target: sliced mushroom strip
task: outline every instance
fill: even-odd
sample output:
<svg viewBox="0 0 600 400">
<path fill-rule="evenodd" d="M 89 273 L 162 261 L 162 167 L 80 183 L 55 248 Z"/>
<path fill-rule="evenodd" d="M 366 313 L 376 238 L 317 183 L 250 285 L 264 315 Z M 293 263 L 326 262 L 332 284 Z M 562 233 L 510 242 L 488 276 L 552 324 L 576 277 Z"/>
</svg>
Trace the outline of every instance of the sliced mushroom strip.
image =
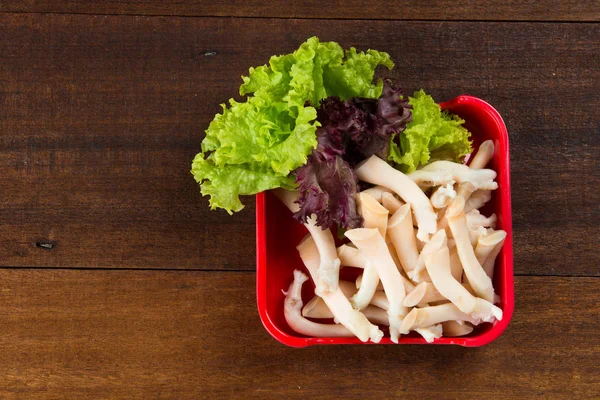
<svg viewBox="0 0 600 400">
<path fill-rule="evenodd" d="M 494 153 L 494 145 L 492 140 L 486 140 L 480 145 L 478 150 L 476 154 L 470 164 L 469 167 L 473 169 L 481 169 L 486 167 L 493 157 Z"/>
<path fill-rule="evenodd" d="M 371 302 L 380 282 L 380 279 L 376 268 L 368 262 L 363 272 L 362 277 L 361 284 L 356 293 L 351 297 L 350 301 L 354 308 L 361 310 L 367 307 Z"/>
<path fill-rule="evenodd" d="M 451 337 L 455 337 L 464 336 L 470 334 L 473 330 L 473 326 L 467 323 L 460 323 L 456 321 L 447 321 L 442 323 L 443 331 L 443 336 Z"/>
<path fill-rule="evenodd" d="M 437 216 L 434 211 L 429 200 L 423 191 L 409 178 L 404 174 L 376 156 L 373 156 L 359 164 L 355 170 L 358 179 L 370 183 L 387 187 L 394 191 L 399 197 L 411 206 L 415 214 L 416 221 L 418 225 L 418 238 L 426 242 L 429 238 L 429 236 L 437 231 Z"/>
<path fill-rule="evenodd" d="M 446 298 L 440 294 L 432 283 L 428 282 L 421 282 L 411 291 L 407 293 L 403 302 L 404 306 L 409 307 L 414 307 L 420 304 L 428 303 L 446 300 Z"/>
<path fill-rule="evenodd" d="M 497 230 L 490 234 L 479 238 L 475 248 L 475 255 L 477 259 L 482 266 L 485 265 L 485 261 L 494 250 L 497 246 L 501 247 L 505 240 L 507 233 L 503 230 Z"/>
<path fill-rule="evenodd" d="M 470 239 L 464 212 L 464 199 L 459 195 L 448 209 L 446 216 L 456 244 L 456 248 L 465 274 L 470 284 L 478 296 L 491 303 L 494 303 L 494 291 L 491 280 L 487 275 L 478 261 L 475 255 Z"/>
<path fill-rule="evenodd" d="M 315 296 L 306 304 L 302 310 L 302 315 L 305 317 L 319 319 L 324 319 L 335 318 L 321 297 Z M 369 321 L 375 324 L 386 326 L 389 326 L 389 319 L 385 310 L 370 304 L 369 306 L 362 311 Z"/>
<path fill-rule="evenodd" d="M 478 209 L 484 206 L 491 199 L 492 195 L 491 190 L 477 190 L 466 200 L 465 205 L 464 212 L 467 213 L 475 209 Z"/>
<path fill-rule="evenodd" d="M 399 328 L 402 322 L 402 319 L 408 311 L 402 304 L 405 296 L 405 292 L 400 273 L 397 268 L 388 250 L 386 243 L 376 229 L 362 228 L 348 230 L 345 234 L 365 256 L 376 269 L 379 276 L 384 287 L 385 293 L 389 302 L 388 314 L 390 322 L 390 335 L 393 342 L 397 344 L 400 332 Z"/>
<path fill-rule="evenodd" d="M 371 196 L 381 203 L 382 201 L 382 197 L 384 193 L 388 193 L 393 194 L 392 190 L 386 187 L 378 185 L 368 189 L 362 191 L 361 193 L 365 193 Z"/>
<path fill-rule="evenodd" d="M 457 194 L 453 187 L 453 180 L 447 184 L 439 187 L 431 194 L 430 199 L 432 206 L 436 209 L 441 209 L 445 208 L 450 205 Z"/>
<path fill-rule="evenodd" d="M 409 280 L 403 276 L 401 276 L 405 291 L 407 293 L 411 291 L 415 288 L 415 285 Z M 362 275 L 360 275 L 357 279 L 355 283 L 357 288 L 358 288 L 359 290 L 362 285 Z M 377 291 L 383 291 L 383 286 L 380 281 L 377 287 Z"/>
<path fill-rule="evenodd" d="M 449 249 L 450 257 L 450 262 L 451 274 L 454 279 L 460 282 L 463 275 L 463 269 L 461 261 L 460 263 L 460 258 L 457 251 L 456 246 Z"/>
<path fill-rule="evenodd" d="M 461 311 L 452 303 L 448 303 L 442 305 L 432 306 L 421 308 L 413 308 L 409 314 L 403 319 L 402 330 L 412 330 L 429 326 L 452 320 L 459 321 L 466 321 L 476 325 L 480 323 L 481 321 L 472 317 L 472 316 Z"/>
<path fill-rule="evenodd" d="M 287 291 L 284 303 L 284 316 L 290 328 L 296 332 L 307 336 L 316 337 L 352 337 L 355 335 L 344 326 L 339 324 L 324 324 L 318 323 L 308 320 L 302 316 L 301 311 L 303 304 L 301 297 L 302 284 L 310 278 L 298 270 L 294 270 L 294 280 Z"/>
<path fill-rule="evenodd" d="M 494 190 L 497 189 L 498 185 L 494 180 L 497 175 L 495 171 L 490 169 L 472 169 L 465 165 L 449 161 L 436 161 L 427 165 L 418 171 L 427 172 L 436 172 L 440 174 L 449 173 L 454 181 L 458 183 L 466 182 L 470 182 L 478 189 Z"/>
<path fill-rule="evenodd" d="M 436 339 L 442 337 L 443 331 L 441 323 L 436 325 L 426 327 L 418 328 L 413 329 L 422 336 L 428 343 L 432 343 Z"/>
<path fill-rule="evenodd" d="M 472 183 L 468 181 L 459 184 L 456 190 L 456 194 L 461 196 L 466 200 L 464 201 L 468 200 L 471 195 L 477 190 L 476 186 Z"/>
<path fill-rule="evenodd" d="M 371 196 L 365 193 L 359 193 L 357 199 L 359 211 L 364 220 L 363 224 L 364 228 L 376 228 L 384 239 L 385 239 L 388 222 L 389 211 Z"/>
<path fill-rule="evenodd" d="M 500 252 L 503 246 L 504 242 L 504 239 L 503 241 L 499 242 L 490 253 L 486 258 L 483 265 L 483 268 L 487 275 L 491 278 L 493 278 L 496 259 Z"/>
<path fill-rule="evenodd" d="M 417 262 L 419 255 L 416 239 L 413 228 L 411 211 L 409 205 L 405 204 L 396 211 L 390 219 L 388 223 L 388 235 L 394 247 L 402 268 L 408 274 L 417 266 Z"/>
<path fill-rule="evenodd" d="M 461 311 L 485 322 L 490 322 L 495 319 L 502 320 L 502 310 L 485 300 L 473 296 L 457 281 L 451 275 L 450 267 L 449 252 L 447 246 L 443 246 L 442 248 L 434 252 L 428 254 L 425 258 L 426 266 L 430 276 L 436 288 L 442 295 L 453 303 Z"/>
<path fill-rule="evenodd" d="M 407 175 L 410 179 L 414 182 L 423 190 L 432 187 L 445 185 L 453 181 L 453 177 L 451 172 L 444 169 L 428 170 L 420 169 Z"/>
<path fill-rule="evenodd" d="M 359 289 L 362 285 L 362 274 L 358 276 L 355 282 L 356 288 Z M 377 291 L 383 291 L 383 286 L 379 280 L 379 282 L 377 286 Z M 406 286 L 405 287 L 406 289 Z"/>
<path fill-rule="evenodd" d="M 417 282 L 430 281 L 430 277 L 428 276 L 427 271 L 425 267 L 425 255 L 442 247 L 441 246 L 446 244 L 447 239 L 445 233 L 443 235 L 441 234 L 442 230 L 439 230 L 423 248 L 417 259 L 417 263 L 414 269 L 407 274 L 412 281 Z"/>
<path fill-rule="evenodd" d="M 345 244 L 337 247 L 337 254 L 340 261 L 341 267 L 349 266 L 359 268 L 365 268 L 367 261 L 360 251 L 355 247 Z"/>
<path fill-rule="evenodd" d="M 333 292 L 325 292 L 317 293 L 324 300 L 328 307 L 332 312 L 336 321 L 342 324 L 362 341 L 365 342 L 369 339 L 377 344 L 383 336 L 383 332 L 375 325 L 369 322 L 367 318 L 359 311 L 354 309 L 339 287 Z M 311 236 L 307 236 L 303 240 L 297 247 L 300 256 L 314 281 L 317 276 L 317 272 L 319 268 L 320 258 L 317 246 Z"/>
<path fill-rule="evenodd" d="M 388 210 L 390 215 L 394 214 L 397 210 L 405 204 L 405 203 L 398 199 L 390 192 L 391 193 L 383 193 L 382 197 L 380 198 L 382 199 L 381 204 Z"/>
</svg>

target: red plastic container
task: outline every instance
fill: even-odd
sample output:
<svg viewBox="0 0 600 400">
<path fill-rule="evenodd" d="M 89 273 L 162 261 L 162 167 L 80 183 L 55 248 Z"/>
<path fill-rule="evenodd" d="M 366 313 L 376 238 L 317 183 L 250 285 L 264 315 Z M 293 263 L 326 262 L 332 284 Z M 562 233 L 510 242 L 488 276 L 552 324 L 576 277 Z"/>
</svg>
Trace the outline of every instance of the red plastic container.
<svg viewBox="0 0 600 400">
<path fill-rule="evenodd" d="M 276 339 L 282 343 L 293 347 L 302 347 L 320 344 L 364 344 L 357 338 L 323 338 L 307 337 L 293 331 L 286 323 L 283 311 L 284 296 L 281 290 L 287 290 L 293 279 L 293 269 L 306 271 L 295 247 L 307 233 L 304 227 L 292 219 L 291 213 L 272 193 L 259 193 L 256 198 L 257 254 L 257 304 L 260 317 L 267 331 Z M 456 338 L 444 337 L 436 340 L 431 344 L 453 344 L 471 347 L 484 345 L 496 339 L 506 328 L 512 316 L 514 305 L 513 253 L 512 242 L 512 225 L 510 189 L 509 146 L 506 127 L 500 115 L 491 105 L 480 99 L 471 96 L 463 95 L 441 104 L 442 108 L 460 116 L 466 121 L 465 125 L 471 131 L 475 152 L 481 142 L 492 138 L 495 145 L 495 152 L 491 167 L 496 171 L 499 188 L 495 191 L 491 200 L 482 211 L 486 216 L 495 211 L 498 217 L 497 228 L 505 230 L 507 234 L 503 248 L 496 261 L 495 272 L 493 280 L 495 291 L 502 299 L 498 305 L 503 311 L 503 319 L 492 324 L 486 323 L 476 327 L 470 335 Z M 399 344 L 427 344 L 423 338 L 413 332 L 409 335 L 402 335 Z M 314 294 L 314 284 L 307 282 L 303 288 L 303 300 L 305 304 Z M 353 268 L 344 268 L 341 275 L 352 274 L 357 275 Z M 384 337 L 380 344 L 393 344 L 388 337 Z"/>
</svg>

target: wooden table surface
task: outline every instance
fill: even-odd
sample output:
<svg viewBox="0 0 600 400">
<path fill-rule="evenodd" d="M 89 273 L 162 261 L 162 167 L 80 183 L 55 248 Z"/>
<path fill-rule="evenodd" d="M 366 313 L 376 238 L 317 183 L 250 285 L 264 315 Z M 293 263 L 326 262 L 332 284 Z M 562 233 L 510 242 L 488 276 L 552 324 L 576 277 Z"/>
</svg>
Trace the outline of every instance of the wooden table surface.
<svg viewBox="0 0 600 400">
<path fill-rule="evenodd" d="M 0 6 L 0 399 L 187 399 L 244 397 L 264 399 L 313 398 L 517 399 L 600 398 L 600 229 L 600 1 L 587 1 L 441 0 L 431 4 L 403 1 L 301 1 L 292 2 L 238 1 L 60 1 L 2 0 Z M 465 93 L 487 99 L 504 116 L 510 135 L 513 190 L 516 309 L 511 325 L 498 340 L 482 348 L 470 349 L 451 346 L 357 346 L 290 349 L 276 342 L 262 327 L 255 305 L 254 201 L 249 197 L 246 210 L 233 216 L 209 210 L 189 172 L 190 163 L 219 104 L 234 95 L 248 67 L 264 64 L 270 55 L 290 52 L 311 35 L 364 49 L 373 48 L 389 52 L 397 65 L 390 75 L 409 91 L 424 87 L 440 101 Z"/>
</svg>

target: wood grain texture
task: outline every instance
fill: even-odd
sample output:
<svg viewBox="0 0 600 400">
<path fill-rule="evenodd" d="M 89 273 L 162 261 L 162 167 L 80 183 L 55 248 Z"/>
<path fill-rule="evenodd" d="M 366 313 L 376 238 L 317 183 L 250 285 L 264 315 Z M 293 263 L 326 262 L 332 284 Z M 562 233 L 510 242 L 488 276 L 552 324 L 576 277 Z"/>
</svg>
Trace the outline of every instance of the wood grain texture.
<svg viewBox="0 0 600 400">
<path fill-rule="evenodd" d="M 58 13 L 166 15 L 198 16 L 306 18 L 356 19 L 445 20 L 508 20 L 531 21 L 600 21 L 600 4 L 597 0 L 585 1 L 570 0 L 564 1 L 551 0 L 547 2 L 507 0 L 487 0 L 474 2 L 467 0 L 410 1 L 378 0 L 367 4 L 359 0 L 331 0 L 325 5 L 319 0 L 269 2 L 262 0 L 237 1 L 233 0 L 218 1 L 196 0 L 169 1 L 153 0 L 148 1 L 132 0 L 97 0 L 93 1 L 59 0 L 5 0 L 0 5 L 0 11 Z"/>
<path fill-rule="evenodd" d="M 458 22 L 347 21 L 154 17 L 22 14 L 0 14 L 0 179 L 2 212 L 0 265 L 109 268 L 254 269 L 253 199 L 247 199 L 248 209 L 232 217 L 221 211 L 210 212 L 189 172 L 191 159 L 198 150 L 205 129 L 221 104 L 234 94 L 249 66 L 264 64 L 270 55 L 292 51 L 311 34 L 363 49 L 374 48 L 388 51 L 398 65 L 389 75 L 410 91 L 424 86 L 440 102 L 465 92 L 486 99 L 501 112 L 510 131 L 514 214 L 515 272 L 519 274 L 599 276 L 600 257 L 595 249 L 599 239 L 600 125 L 593 111 L 599 109 L 600 55 L 600 31 L 597 24 L 499 23 Z"/>
<path fill-rule="evenodd" d="M 4 399 L 22 398 L 25 393 L 28 399 L 72 398 L 89 399 L 108 398 L 153 399 L 230 398 L 238 396 L 266 399 L 388 398 L 459 399 L 465 398 L 522 399 L 558 398 L 593 399 L 600 393 L 600 335 L 595 321 L 599 312 L 596 295 L 600 288 L 600 279 L 593 278 L 518 277 L 516 283 L 516 313 L 507 331 L 496 341 L 485 347 L 472 349 L 436 346 L 339 346 L 290 349 L 273 340 L 261 325 L 256 310 L 254 292 L 254 274 L 247 272 L 101 271 L 0 269 L 0 397 Z"/>
</svg>

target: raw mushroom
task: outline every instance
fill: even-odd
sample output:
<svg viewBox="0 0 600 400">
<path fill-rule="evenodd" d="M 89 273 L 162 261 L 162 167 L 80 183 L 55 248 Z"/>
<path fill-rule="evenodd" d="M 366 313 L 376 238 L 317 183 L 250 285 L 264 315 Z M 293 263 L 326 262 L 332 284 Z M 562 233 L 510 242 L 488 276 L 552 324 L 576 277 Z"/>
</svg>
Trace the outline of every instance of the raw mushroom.
<svg viewBox="0 0 600 400">
<path fill-rule="evenodd" d="M 384 207 L 388 210 L 390 215 L 394 214 L 398 209 L 404 205 L 404 203 L 400 200 L 395 197 L 392 193 L 388 192 L 382 194 L 381 198 L 381 202 Z"/>
<path fill-rule="evenodd" d="M 367 260 L 357 248 L 344 244 L 337 248 L 337 254 L 340 261 L 341 267 L 350 266 L 358 268 L 365 268 Z"/>
<path fill-rule="evenodd" d="M 473 330 L 473 326 L 467 323 L 462 324 L 456 321 L 447 321 L 442 323 L 443 331 L 443 335 L 449 337 L 455 337 L 464 336 L 470 334 Z"/>
<path fill-rule="evenodd" d="M 453 180 L 459 183 L 469 181 L 478 189 L 482 189 L 493 190 L 497 189 L 498 185 L 494 180 L 497 175 L 495 171 L 490 169 L 484 169 L 474 170 L 465 165 L 449 161 L 436 161 L 427 165 L 417 172 L 421 171 L 434 172 L 441 174 L 448 173 L 451 175 Z"/>
<path fill-rule="evenodd" d="M 334 239 L 330 229 L 323 229 L 316 225 L 316 219 L 313 214 L 304 225 L 312 236 L 317 247 L 320 257 L 320 261 L 317 274 L 312 278 L 316 283 L 317 292 L 321 293 L 328 292 L 334 292 L 337 288 L 339 276 L 340 261 L 338 257 Z M 289 191 L 282 189 L 277 189 L 273 191 L 277 197 L 294 213 L 299 210 L 299 206 L 295 203 L 299 195 L 297 191 Z"/>
<path fill-rule="evenodd" d="M 445 185 L 453 181 L 453 177 L 450 171 L 445 170 L 441 169 L 437 170 L 428 170 L 420 169 L 407 175 L 410 179 L 414 182 L 423 190 L 432 187 Z"/>
<path fill-rule="evenodd" d="M 507 235 L 504 230 L 499 230 L 480 238 L 477 243 L 475 249 L 475 255 L 480 264 L 483 266 L 487 258 L 493 251 L 497 246 L 502 246 Z"/>
<path fill-rule="evenodd" d="M 382 238 L 385 238 L 387 227 L 389 211 L 368 194 L 361 192 L 358 196 L 358 205 L 360 213 L 364 221 L 364 227 L 377 229 Z M 367 261 L 362 276 L 362 284 L 358 291 L 350 300 L 354 308 L 361 310 L 369 305 L 379 283 L 379 276 L 375 268 Z"/>
<path fill-rule="evenodd" d="M 462 197 L 458 196 L 447 210 L 447 219 L 455 241 L 458 253 L 464 272 L 467 277 L 470 284 L 473 288 L 478 296 L 492 303 L 494 300 L 494 291 L 492 283 L 475 256 L 474 250 L 470 241 L 469 234 L 466 223 L 466 218 L 463 211 L 465 203 Z"/>
<path fill-rule="evenodd" d="M 480 319 L 484 322 L 490 322 L 495 319 L 502 320 L 502 310 L 485 300 L 473 296 L 456 280 L 452 276 L 450 270 L 450 260 L 448 248 L 445 245 L 441 248 L 428 254 L 425 259 L 427 269 L 437 290 L 446 298 L 454 304 L 463 312 L 472 316 L 473 318 Z M 445 235 L 444 231 L 441 231 Z"/>
<path fill-rule="evenodd" d="M 473 159 L 470 164 L 469 167 L 473 169 L 480 169 L 485 168 L 490 161 L 493 157 L 494 153 L 494 145 L 492 140 L 487 140 L 480 144 L 478 151 Z"/>
<path fill-rule="evenodd" d="M 467 181 L 459 184 L 457 189 L 456 192 L 457 195 L 461 195 L 465 200 L 465 201 L 469 199 L 469 198 L 477 189 L 475 185 L 471 182 Z"/>
<path fill-rule="evenodd" d="M 382 201 L 382 197 L 384 193 L 388 193 L 393 194 L 393 193 L 389 188 L 382 186 L 379 186 L 379 185 L 362 191 L 361 193 L 364 193 L 369 195 L 374 198 L 379 202 L 381 203 Z"/>
<path fill-rule="evenodd" d="M 491 217 L 486 217 L 479 212 L 481 211 L 475 209 L 465 214 L 466 216 L 467 226 L 470 228 L 484 227 L 489 228 L 487 227 L 495 228 L 496 226 L 497 217 L 495 213 L 490 216 Z"/>
<path fill-rule="evenodd" d="M 350 239 L 365 256 L 376 269 L 384 288 L 389 304 L 388 314 L 390 322 L 390 332 L 391 340 L 397 344 L 400 333 L 399 328 L 403 317 L 407 314 L 407 309 L 402 304 L 405 294 L 405 292 L 400 273 L 397 268 L 388 250 L 386 243 L 376 229 L 361 228 L 346 231 L 345 235 Z"/>
<path fill-rule="evenodd" d="M 355 282 L 355 284 L 357 289 L 361 289 L 360 288 L 362 284 L 362 274 L 358 276 Z M 380 281 L 377 286 L 377 291 L 383 291 L 383 286 Z M 406 284 L 405 287 L 406 289 Z"/>
<path fill-rule="evenodd" d="M 446 300 L 437 290 L 433 284 L 429 282 L 421 282 L 411 291 L 406 295 L 403 304 L 407 307 L 414 307 L 420 304 L 428 303 Z"/>
<path fill-rule="evenodd" d="M 423 191 L 409 178 L 404 174 L 391 166 L 386 162 L 376 156 L 371 156 L 370 158 L 360 163 L 355 170 L 358 179 L 370 183 L 387 187 L 394 191 L 398 196 L 412 207 L 418 226 L 418 232 L 417 237 L 425 242 L 428 241 L 430 235 L 437 231 L 437 216 L 434 211 L 429 200 Z"/>
<path fill-rule="evenodd" d="M 371 324 L 365 316 L 359 311 L 354 309 L 339 287 L 333 292 L 323 292 L 318 294 L 324 300 L 328 307 L 332 312 L 337 322 L 343 325 L 362 341 L 365 342 L 369 339 L 377 344 L 383 336 L 383 334 L 376 325 Z M 303 240 L 297 247 L 300 256 L 314 281 L 317 276 L 320 260 L 319 252 L 314 240 L 311 236 L 307 236 Z"/>
<path fill-rule="evenodd" d="M 476 245 L 480 238 L 482 238 L 488 235 L 488 233 L 494 232 L 493 231 L 493 229 L 488 230 L 482 226 L 473 227 L 469 227 L 467 224 L 467 229 L 468 233 L 469 241 L 473 247 Z"/>
<path fill-rule="evenodd" d="M 502 248 L 504 241 L 504 240 L 500 242 L 499 242 L 490 253 L 486 258 L 483 265 L 483 268 L 487 275 L 491 278 L 493 277 L 494 271 L 495 261 L 498 255 Z"/>
<path fill-rule="evenodd" d="M 463 268 L 457 250 L 455 246 L 449 249 L 450 257 L 450 264 L 451 274 L 454 279 L 460 282 L 463 274 Z M 450 239 L 447 240 L 450 241 Z"/>
<path fill-rule="evenodd" d="M 409 278 L 414 282 L 430 281 L 430 278 L 425 267 L 425 255 L 432 251 L 435 251 L 447 242 L 446 236 L 439 233 L 439 230 L 424 247 L 419 255 L 414 269 L 408 273 Z"/>
<path fill-rule="evenodd" d="M 298 270 L 294 270 L 294 280 L 291 284 L 287 292 L 283 292 L 286 296 L 284 303 L 284 316 L 289 326 L 296 332 L 305 335 L 315 337 L 352 337 L 355 335 L 344 326 L 337 324 L 324 324 L 316 323 L 306 319 L 302 316 L 301 311 L 303 304 L 301 297 L 302 284 L 310 278 Z"/>
<path fill-rule="evenodd" d="M 480 208 L 491 199 L 492 193 L 491 195 L 491 190 L 477 190 L 466 200 L 464 210 L 465 214 L 475 209 L 479 209 Z"/>
<path fill-rule="evenodd" d="M 350 301 L 353 307 L 359 310 L 366 308 L 370 304 L 380 282 L 378 273 L 375 267 L 368 261 L 361 278 L 361 285 L 356 293 L 351 297 Z"/>
<path fill-rule="evenodd" d="M 441 338 L 443 331 L 441 323 L 436 325 L 426 327 L 418 328 L 413 329 L 422 336 L 428 343 L 432 343 L 436 339 Z"/>
<path fill-rule="evenodd" d="M 412 223 L 412 217 L 409 204 L 405 204 L 396 211 L 390 219 L 388 223 L 388 235 L 396 251 L 397 256 L 404 271 L 408 274 L 416 267 L 417 261 L 419 254 L 417 249 L 417 245 Z"/>
<path fill-rule="evenodd" d="M 408 279 L 401 275 L 401 277 L 405 290 L 406 294 L 407 293 L 411 291 L 415 288 L 415 285 Z M 362 285 L 362 275 L 360 275 L 357 279 L 355 283 L 356 286 L 359 290 Z M 380 281 L 377 287 L 377 291 L 383 291 L 383 286 Z"/>
<path fill-rule="evenodd" d="M 333 315 L 321 297 L 315 296 L 306 304 L 302 310 L 302 315 L 305 317 L 319 319 L 325 319 L 334 318 Z M 389 320 L 386 311 L 373 305 L 370 305 L 362 311 L 369 321 L 373 323 L 385 326 L 389 325 Z"/>
<path fill-rule="evenodd" d="M 387 228 L 389 211 L 370 195 L 365 193 L 359 193 L 357 200 L 359 212 L 363 218 L 364 221 L 363 226 L 366 228 L 374 228 L 378 230 L 383 239 L 386 237 L 386 232 Z"/>
<path fill-rule="evenodd" d="M 450 181 L 450 182 L 443 186 L 438 187 L 431 195 L 430 199 L 432 206 L 436 209 L 441 209 L 445 208 L 450 205 L 453 200 L 457 194 L 453 187 L 454 181 Z"/>
<path fill-rule="evenodd" d="M 378 307 L 387 311 L 389 310 L 389 302 L 385 292 L 383 291 L 376 291 L 376 292 L 371 301 L 371 305 Z"/>
<path fill-rule="evenodd" d="M 479 324 L 481 321 L 461 311 L 452 303 L 448 303 L 442 305 L 432 306 L 421 308 L 413 308 L 403 321 L 402 327 L 403 331 L 426 327 L 448 321 L 452 320 L 459 321 L 467 321 L 475 325 Z"/>
</svg>

